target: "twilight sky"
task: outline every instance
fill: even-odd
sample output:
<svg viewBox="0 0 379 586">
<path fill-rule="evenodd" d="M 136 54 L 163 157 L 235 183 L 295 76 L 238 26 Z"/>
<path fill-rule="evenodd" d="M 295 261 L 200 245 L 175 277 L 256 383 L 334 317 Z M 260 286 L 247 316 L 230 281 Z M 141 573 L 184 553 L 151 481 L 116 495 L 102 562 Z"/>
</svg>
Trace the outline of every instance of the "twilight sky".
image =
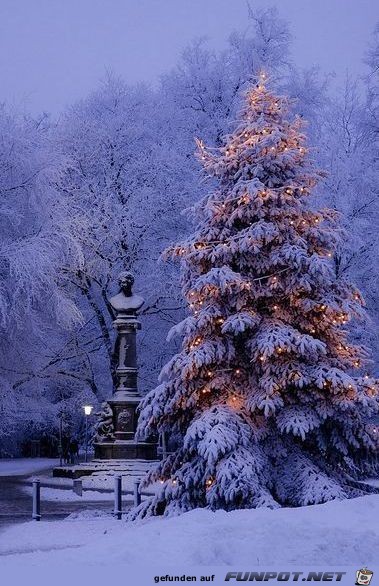
<svg viewBox="0 0 379 586">
<path fill-rule="evenodd" d="M 108 67 L 130 82 L 144 80 L 154 83 L 160 75 L 176 63 L 183 49 L 193 37 L 207 36 L 212 47 L 223 48 L 230 32 L 236 29 L 245 30 L 247 26 L 247 0 L 0 0 L 0 99 L 12 102 L 36 113 L 41 110 L 57 112 L 67 104 L 85 95 L 92 89 Z M 324 71 L 334 71 L 341 80 L 346 72 L 359 73 L 362 69 L 361 61 L 369 37 L 379 16 L 377 0 L 249 0 L 252 7 L 277 6 L 282 17 L 289 21 L 293 39 L 293 57 L 296 64 L 306 67 L 318 63 Z"/>
</svg>

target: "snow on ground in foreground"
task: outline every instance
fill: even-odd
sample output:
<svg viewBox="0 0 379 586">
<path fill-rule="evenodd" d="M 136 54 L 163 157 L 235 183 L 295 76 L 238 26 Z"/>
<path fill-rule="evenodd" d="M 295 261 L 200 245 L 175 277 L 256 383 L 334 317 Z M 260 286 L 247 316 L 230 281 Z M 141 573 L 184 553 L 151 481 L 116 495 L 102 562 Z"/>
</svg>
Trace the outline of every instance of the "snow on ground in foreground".
<svg viewBox="0 0 379 586">
<path fill-rule="evenodd" d="M 13 526 L 0 533 L 0 551 L 2 571 L 16 569 L 21 562 L 24 569 L 40 566 L 55 571 L 68 565 L 76 567 L 123 569 L 133 566 L 153 566 L 160 567 L 183 566 L 232 566 L 247 567 L 274 563 L 332 565 L 340 564 L 360 566 L 371 564 L 378 560 L 379 544 L 379 495 L 372 495 L 350 500 L 303 508 L 271 510 L 266 509 L 235 511 L 228 513 L 223 511 L 211 512 L 201 508 L 174 518 L 165 519 L 159 518 L 137 523 L 120 522 L 103 515 L 93 519 L 92 513 L 56 522 L 30 522 Z"/>
<path fill-rule="evenodd" d="M 38 458 L 16 458 L 14 459 L 0 459 L 0 476 L 18 476 L 35 473 L 58 465 L 60 461 L 56 459 Z"/>
</svg>

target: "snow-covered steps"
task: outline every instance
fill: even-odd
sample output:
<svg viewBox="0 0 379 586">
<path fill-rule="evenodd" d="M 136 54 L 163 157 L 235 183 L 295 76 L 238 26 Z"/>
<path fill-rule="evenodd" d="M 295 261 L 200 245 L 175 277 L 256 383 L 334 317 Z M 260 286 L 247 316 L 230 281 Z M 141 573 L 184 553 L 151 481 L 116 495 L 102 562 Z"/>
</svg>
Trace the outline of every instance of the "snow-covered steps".
<svg viewBox="0 0 379 586">
<path fill-rule="evenodd" d="M 120 475 L 135 479 L 142 479 L 149 470 L 159 462 L 155 460 L 108 460 L 95 459 L 90 462 L 80 464 L 76 466 L 64 466 L 55 468 L 53 472 L 54 477 L 72 478 L 74 479 L 86 476 L 102 477 L 103 476 L 112 477 L 116 475 Z"/>
</svg>

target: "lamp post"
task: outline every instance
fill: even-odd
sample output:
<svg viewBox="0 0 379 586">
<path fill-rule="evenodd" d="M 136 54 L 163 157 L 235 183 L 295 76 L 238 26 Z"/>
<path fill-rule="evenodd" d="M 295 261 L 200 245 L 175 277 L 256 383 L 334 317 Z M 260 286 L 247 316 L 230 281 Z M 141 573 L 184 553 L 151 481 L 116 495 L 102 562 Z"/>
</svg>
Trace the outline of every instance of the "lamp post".
<svg viewBox="0 0 379 586">
<path fill-rule="evenodd" d="M 61 410 L 59 420 L 59 453 L 60 463 L 60 467 L 62 467 L 63 463 L 63 437 L 62 439 L 63 433 L 63 414 Z"/>
<path fill-rule="evenodd" d="M 93 409 L 93 405 L 87 405 L 83 406 L 85 417 L 85 462 L 89 461 L 88 460 L 88 418 L 91 414 Z"/>
</svg>

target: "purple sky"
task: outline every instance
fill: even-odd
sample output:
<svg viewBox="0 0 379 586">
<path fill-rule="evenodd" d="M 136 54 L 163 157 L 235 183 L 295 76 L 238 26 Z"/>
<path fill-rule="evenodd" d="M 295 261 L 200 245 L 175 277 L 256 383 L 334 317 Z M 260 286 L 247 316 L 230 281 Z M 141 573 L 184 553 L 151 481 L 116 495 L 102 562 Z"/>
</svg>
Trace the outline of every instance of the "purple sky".
<svg viewBox="0 0 379 586">
<path fill-rule="evenodd" d="M 160 75 L 176 63 L 181 51 L 193 37 L 207 36 L 212 46 L 222 48 L 233 29 L 246 30 L 247 0 L 0 0 L 0 66 L 1 80 L 0 99 L 15 103 L 35 112 L 42 110 L 57 112 L 70 102 L 83 96 L 94 87 L 108 67 L 131 82 L 142 80 L 155 82 Z M 341 80 L 347 70 L 355 74 L 363 70 L 361 60 L 369 37 L 379 16 L 377 0 L 250 0 L 251 7 L 278 6 L 281 17 L 289 21 L 294 40 L 293 59 L 300 66 L 320 65 L 323 70 L 336 72 Z"/>
</svg>

